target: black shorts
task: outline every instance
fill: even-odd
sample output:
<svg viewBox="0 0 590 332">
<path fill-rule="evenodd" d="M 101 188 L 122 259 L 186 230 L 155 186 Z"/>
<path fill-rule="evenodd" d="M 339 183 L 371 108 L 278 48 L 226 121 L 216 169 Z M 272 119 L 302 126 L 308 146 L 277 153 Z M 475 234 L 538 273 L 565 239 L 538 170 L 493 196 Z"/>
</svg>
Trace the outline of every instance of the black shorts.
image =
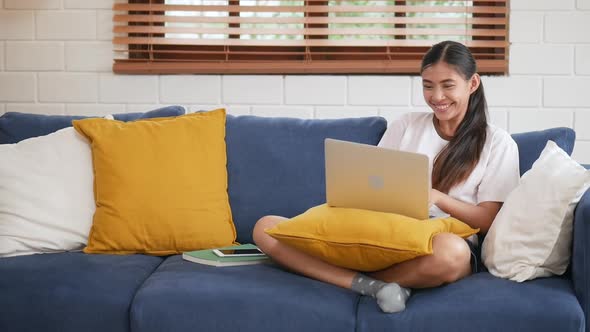
<svg viewBox="0 0 590 332">
<path fill-rule="evenodd" d="M 487 270 L 483 264 L 481 260 L 481 246 L 475 244 L 468 240 L 465 240 L 467 243 L 470 249 L 471 253 L 471 261 L 470 259 L 471 266 L 471 270 L 472 274 L 485 271 Z"/>
</svg>

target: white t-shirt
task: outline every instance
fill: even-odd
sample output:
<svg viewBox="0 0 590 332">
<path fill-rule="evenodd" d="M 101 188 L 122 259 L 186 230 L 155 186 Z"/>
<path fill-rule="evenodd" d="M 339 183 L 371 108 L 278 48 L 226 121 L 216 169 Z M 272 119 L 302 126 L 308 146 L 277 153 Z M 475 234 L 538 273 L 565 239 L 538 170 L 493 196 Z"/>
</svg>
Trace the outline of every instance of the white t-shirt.
<svg viewBox="0 0 590 332">
<path fill-rule="evenodd" d="M 517 145 L 510 135 L 505 131 L 492 125 L 488 125 L 486 140 L 477 165 L 465 181 L 451 188 L 449 196 L 462 201 L 476 205 L 484 201 L 504 202 L 510 192 L 518 185 L 520 177 L 519 170 L 519 159 Z M 378 146 L 394 149 L 424 154 L 429 157 L 429 174 L 431 179 L 433 161 L 437 155 L 449 142 L 438 135 L 433 123 L 433 113 L 407 113 L 389 125 Z"/>
</svg>

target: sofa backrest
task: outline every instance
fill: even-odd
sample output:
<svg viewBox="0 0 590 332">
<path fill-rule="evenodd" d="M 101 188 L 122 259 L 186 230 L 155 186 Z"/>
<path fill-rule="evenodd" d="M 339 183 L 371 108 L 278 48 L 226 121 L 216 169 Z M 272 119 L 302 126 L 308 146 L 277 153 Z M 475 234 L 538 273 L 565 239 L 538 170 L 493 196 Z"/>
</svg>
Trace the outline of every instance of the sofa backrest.
<svg viewBox="0 0 590 332">
<path fill-rule="evenodd" d="M 305 211 L 309 208 L 325 202 L 324 138 L 332 138 L 376 145 L 386 129 L 387 123 L 383 117 L 373 117 L 349 119 L 318 119 L 310 120 L 290 118 L 269 118 L 253 116 L 236 116 L 227 115 L 226 134 L 228 165 L 228 189 L 233 218 L 237 232 L 237 241 L 244 243 L 252 243 L 252 228 L 259 218 L 266 215 L 277 215 L 292 217 Z"/>
<path fill-rule="evenodd" d="M 513 139 L 515 140 L 518 146 L 519 152 L 520 174 L 521 176 L 532 167 L 533 163 L 537 160 L 546 145 L 548 140 L 552 140 L 570 156 L 573 151 L 575 140 L 575 132 L 572 128 L 560 127 L 537 131 L 512 134 Z"/>
<path fill-rule="evenodd" d="M 291 217 L 301 213 L 311 207 L 325 202 L 324 144 L 325 137 L 376 145 L 387 128 L 387 121 L 381 117 L 325 120 L 319 119 L 309 120 L 290 118 L 271 118 L 251 116 L 243 116 L 237 117 L 228 115 L 226 136 L 228 165 L 228 188 L 233 217 L 238 235 L 237 240 L 244 243 L 252 242 L 251 232 L 254 225 L 261 216 L 272 214 Z M 71 125 L 71 120 L 84 117 L 72 116 L 52 116 L 9 112 L 0 117 L 0 144 L 14 143 L 27 138 L 44 135 Z M 571 128 L 554 128 L 541 131 L 522 133 L 512 135 L 519 147 L 521 175 L 528 171 L 549 140 L 553 140 L 570 155 L 574 149 L 575 133 Z M 115 114 L 116 119 L 126 121 L 142 118 L 172 116 L 184 114 L 184 107 L 172 106 L 144 113 L 124 114 Z"/>
<path fill-rule="evenodd" d="M 94 116 L 51 115 L 35 114 L 15 112 L 8 112 L 0 116 L 0 144 L 13 144 L 29 138 L 47 135 L 61 129 L 72 126 L 72 121 L 82 119 L 89 118 Z M 120 121 L 131 121 L 141 119 L 163 117 L 170 117 L 185 114 L 185 109 L 181 106 L 167 106 L 157 109 L 140 113 L 129 113 L 113 114 L 113 118 Z"/>
<path fill-rule="evenodd" d="M 377 145 L 387 126 L 386 119 L 378 117 L 326 120 L 317 119 L 309 120 L 290 118 L 271 118 L 252 116 L 228 116 L 226 137 L 228 160 L 228 188 L 233 217 L 237 232 L 237 240 L 242 243 L 251 243 L 253 226 L 259 218 L 265 215 L 278 215 L 286 217 L 292 217 L 303 212 L 309 208 L 325 202 L 324 143 L 326 137 Z M 569 128 L 554 128 L 546 130 L 513 134 L 519 149 L 520 175 L 530 169 L 549 139 L 555 142 L 571 156 L 575 140 L 575 132 Z"/>
</svg>

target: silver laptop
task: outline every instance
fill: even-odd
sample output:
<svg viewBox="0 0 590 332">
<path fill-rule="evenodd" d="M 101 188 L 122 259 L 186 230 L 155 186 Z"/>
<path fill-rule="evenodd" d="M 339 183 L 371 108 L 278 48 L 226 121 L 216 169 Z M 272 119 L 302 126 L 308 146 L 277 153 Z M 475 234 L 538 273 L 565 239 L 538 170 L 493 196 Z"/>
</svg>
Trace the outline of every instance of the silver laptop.
<svg viewBox="0 0 590 332">
<path fill-rule="evenodd" d="M 427 155 L 400 151 L 369 145 L 331 139 L 325 139 L 326 187 L 326 197 L 328 206 L 364 209 L 385 212 L 395 213 L 419 219 L 429 219 L 429 196 L 430 192 L 429 163 Z"/>
</svg>

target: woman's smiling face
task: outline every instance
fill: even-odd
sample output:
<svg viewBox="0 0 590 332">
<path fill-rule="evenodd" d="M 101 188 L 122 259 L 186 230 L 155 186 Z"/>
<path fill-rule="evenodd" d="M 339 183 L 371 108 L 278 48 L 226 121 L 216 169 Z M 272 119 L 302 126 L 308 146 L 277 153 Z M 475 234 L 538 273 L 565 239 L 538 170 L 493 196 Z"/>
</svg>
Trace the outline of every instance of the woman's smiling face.
<svg viewBox="0 0 590 332">
<path fill-rule="evenodd" d="M 479 77 L 476 73 L 473 77 L 467 79 L 453 67 L 442 61 L 427 67 L 422 71 L 423 93 L 425 101 L 434 112 L 435 116 L 440 123 L 445 122 L 457 128 L 466 114 L 471 93 L 475 91 L 479 85 Z"/>
</svg>

